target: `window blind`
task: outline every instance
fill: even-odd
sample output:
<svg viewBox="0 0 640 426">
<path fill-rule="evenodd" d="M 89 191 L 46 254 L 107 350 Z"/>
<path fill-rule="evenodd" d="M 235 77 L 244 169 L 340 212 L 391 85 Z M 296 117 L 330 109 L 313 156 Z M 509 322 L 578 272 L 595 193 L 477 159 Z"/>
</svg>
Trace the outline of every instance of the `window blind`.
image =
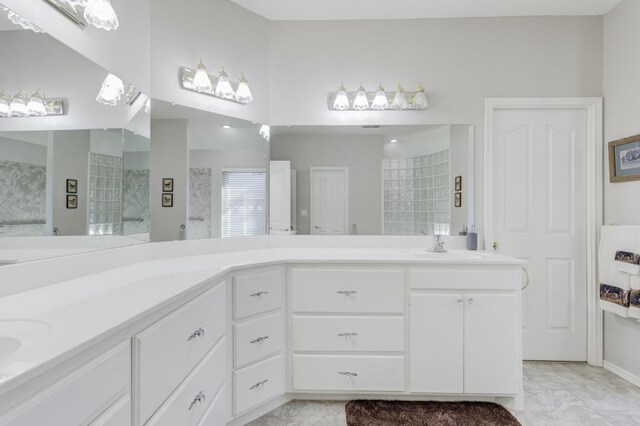
<svg viewBox="0 0 640 426">
<path fill-rule="evenodd" d="M 266 231 L 266 171 L 234 171 L 223 171 L 222 194 L 222 237 L 233 237 L 265 235 Z"/>
</svg>

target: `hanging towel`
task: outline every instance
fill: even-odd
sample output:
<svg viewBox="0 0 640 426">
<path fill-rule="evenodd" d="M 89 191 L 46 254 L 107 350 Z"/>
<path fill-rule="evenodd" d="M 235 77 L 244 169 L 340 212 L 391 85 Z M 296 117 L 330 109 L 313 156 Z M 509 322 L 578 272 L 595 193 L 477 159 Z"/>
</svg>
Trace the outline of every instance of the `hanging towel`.
<svg viewBox="0 0 640 426">
<path fill-rule="evenodd" d="M 630 317 L 640 319 L 640 290 L 631 289 L 630 294 L 630 300 L 629 315 Z"/>
<path fill-rule="evenodd" d="M 636 226 L 620 226 L 618 231 L 616 252 L 615 255 L 615 269 L 619 271 L 634 275 L 638 275 L 640 272 L 640 248 L 640 227 Z"/>
<path fill-rule="evenodd" d="M 616 252 L 619 251 L 619 241 L 621 227 L 615 226 L 604 226 L 601 230 L 601 237 L 599 251 L 600 307 L 604 310 L 612 312 L 624 317 L 629 317 L 630 275 L 617 270 L 615 263 Z"/>
<path fill-rule="evenodd" d="M 629 316 L 635 318 L 640 318 L 640 275 L 636 274 L 630 274 Z M 619 235 L 625 242 L 631 240 L 632 235 L 634 239 L 633 246 L 620 246 L 620 249 L 627 251 L 632 251 L 635 253 L 640 253 L 640 226 L 625 225 L 620 227 Z"/>
</svg>

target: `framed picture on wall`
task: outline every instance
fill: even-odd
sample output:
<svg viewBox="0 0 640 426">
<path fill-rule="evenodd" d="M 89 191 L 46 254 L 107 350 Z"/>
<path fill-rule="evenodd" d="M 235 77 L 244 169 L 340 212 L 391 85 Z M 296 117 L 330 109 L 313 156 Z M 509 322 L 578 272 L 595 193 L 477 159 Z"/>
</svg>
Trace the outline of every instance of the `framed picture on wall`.
<svg viewBox="0 0 640 426">
<path fill-rule="evenodd" d="M 462 193 L 460 192 L 456 192 L 455 195 L 454 203 L 455 207 L 461 207 L 462 203 Z"/>
<path fill-rule="evenodd" d="M 455 191 L 462 191 L 462 176 L 456 176 L 455 179 Z"/>
<path fill-rule="evenodd" d="M 72 194 L 77 194 L 78 190 L 78 183 L 77 179 L 66 179 L 66 192 Z"/>
<path fill-rule="evenodd" d="M 636 180 L 640 180 L 640 135 L 636 135 L 630 137 L 610 142 L 608 146 L 609 156 L 610 182 L 614 183 L 619 182 L 623 182 Z"/>
<path fill-rule="evenodd" d="M 66 197 L 66 208 L 69 209 L 77 209 L 78 207 L 78 196 L 76 195 L 67 194 Z"/>
<path fill-rule="evenodd" d="M 162 196 L 162 207 L 173 207 L 173 193 L 163 193 Z"/>
<path fill-rule="evenodd" d="M 172 178 L 163 178 L 162 183 L 163 188 L 162 191 L 165 192 L 173 192 L 174 188 L 174 179 Z"/>
</svg>

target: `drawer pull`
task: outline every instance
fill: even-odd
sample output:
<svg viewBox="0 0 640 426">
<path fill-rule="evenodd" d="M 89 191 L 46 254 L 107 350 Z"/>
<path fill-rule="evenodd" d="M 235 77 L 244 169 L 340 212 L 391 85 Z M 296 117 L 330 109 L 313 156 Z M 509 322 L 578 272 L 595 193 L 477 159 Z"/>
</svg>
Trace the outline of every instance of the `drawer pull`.
<svg viewBox="0 0 640 426">
<path fill-rule="evenodd" d="M 336 294 L 341 294 L 346 296 L 350 296 L 357 293 L 357 291 L 353 290 L 341 290 L 336 292 L 338 293 Z"/>
<path fill-rule="evenodd" d="M 346 378 L 357 377 L 358 375 L 358 374 L 354 372 L 344 371 L 338 371 L 338 373 L 337 374 L 345 377 Z"/>
<path fill-rule="evenodd" d="M 187 340 L 188 341 L 190 341 L 196 338 L 197 337 L 202 337 L 205 335 L 205 331 L 203 328 L 199 328 L 192 333 Z"/>
<path fill-rule="evenodd" d="M 461 305 L 464 302 L 462 298 L 458 298 L 457 301 L 457 303 Z"/>
<path fill-rule="evenodd" d="M 339 337 L 350 338 L 356 336 L 358 336 L 358 333 L 356 332 L 345 332 L 343 333 L 338 333 L 337 336 Z"/>
<path fill-rule="evenodd" d="M 249 389 L 250 390 L 262 389 L 264 386 L 268 381 L 268 379 L 265 379 L 251 386 Z"/>
<path fill-rule="evenodd" d="M 254 293 L 250 294 L 250 297 L 260 297 L 265 296 L 269 294 L 269 291 L 261 291 Z"/>
<path fill-rule="evenodd" d="M 202 403 L 204 402 L 206 398 L 204 393 L 202 392 L 204 391 L 200 391 L 196 396 L 189 406 L 189 410 L 191 410 L 197 402 L 198 403 Z"/>
<path fill-rule="evenodd" d="M 474 303 L 474 299 L 472 298 L 468 298 L 468 302 L 469 304 L 473 304 Z"/>
<path fill-rule="evenodd" d="M 260 343 L 261 343 L 268 339 L 270 337 L 268 336 L 262 336 L 250 341 L 251 344 Z"/>
</svg>

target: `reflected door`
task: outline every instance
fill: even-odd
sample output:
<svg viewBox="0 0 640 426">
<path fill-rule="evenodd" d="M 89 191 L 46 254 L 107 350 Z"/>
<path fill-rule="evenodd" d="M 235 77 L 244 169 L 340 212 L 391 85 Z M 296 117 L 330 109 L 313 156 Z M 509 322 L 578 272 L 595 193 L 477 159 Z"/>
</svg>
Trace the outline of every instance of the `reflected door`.
<svg viewBox="0 0 640 426">
<path fill-rule="evenodd" d="M 291 176 L 290 161 L 270 161 L 269 191 L 270 227 L 270 233 L 273 234 L 289 231 L 291 226 Z"/>
<path fill-rule="evenodd" d="M 586 361 L 587 351 L 587 207 L 586 187 L 587 116 L 585 110 L 571 109 L 500 109 L 495 111 L 491 143 L 492 173 L 491 181 L 493 238 L 487 244 L 489 249 L 493 243 L 501 253 L 525 259 L 529 262 L 530 285 L 523 293 L 524 358 L 531 360 L 557 360 Z"/>
<path fill-rule="evenodd" d="M 311 234 L 328 235 L 338 235 L 347 234 L 348 198 L 347 199 L 348 168 L 323 168 L 311 167 L 310 172 L 311 189 L 310 222 Z"/>
</svg>

